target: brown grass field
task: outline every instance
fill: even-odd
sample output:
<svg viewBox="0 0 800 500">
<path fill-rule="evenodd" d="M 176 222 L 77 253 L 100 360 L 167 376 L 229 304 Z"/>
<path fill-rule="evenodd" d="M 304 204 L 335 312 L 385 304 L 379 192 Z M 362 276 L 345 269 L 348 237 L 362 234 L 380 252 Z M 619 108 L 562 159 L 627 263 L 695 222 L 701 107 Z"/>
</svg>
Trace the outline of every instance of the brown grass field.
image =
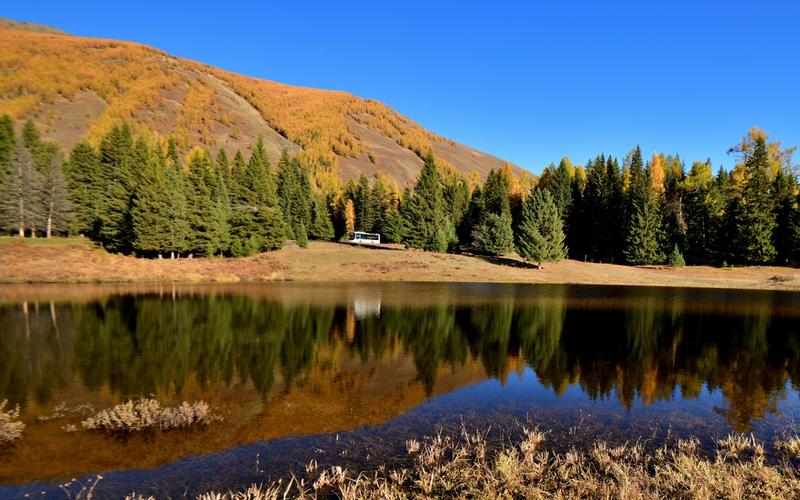
<svg viewBox="0 0 800 500">
<path fill-rule="evenodd" d="M 83 239 L 75 238 L 36 239 L 0 238 L 0 283 L 222 283 L 278 281 L 423 281 L 592 284 L 700 287 L 749 289 L 800 290 L 800 269 L 766 266 L 719 268 L 707 266 L 689 266 L 682 268 L 656 267 L 635 267 L 568 260 L 545 265 L 541 271 L 512 255 L 500 259 L 468 255 L 438 254 L 408 250 L 395 246 L 365 248 L 333 243 L 311 242 L 308 249 L 292 247 L 244 258 L 145 259 L 108 253 Z"/>
</svg>

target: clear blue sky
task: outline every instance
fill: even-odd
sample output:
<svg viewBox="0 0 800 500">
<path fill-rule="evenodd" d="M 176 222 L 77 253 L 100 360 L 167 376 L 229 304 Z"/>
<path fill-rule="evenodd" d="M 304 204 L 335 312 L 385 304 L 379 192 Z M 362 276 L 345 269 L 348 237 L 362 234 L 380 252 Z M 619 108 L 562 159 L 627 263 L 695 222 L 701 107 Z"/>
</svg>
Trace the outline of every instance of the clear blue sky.
<svg viewBox="0 0 800 500">
<path fill-rule="evenodd" d="M 687 162 L 710 157 L 715 166 L 734 163 L 725 151 L 755 124 L 788 145 L 800 145 L 800 0 L 758 1 L 581 2 L 347 1 L 218 2 L 175 5 L 168 1 L 105 2 L 7 2 L 0 11 L 1 16 L 53 25 L 74 34 L 137 41 L 232 71 L 297 85 L 344 90 L 387 103 L 435 132 L 515 162 L 535 172 L 566 154 L 578 164 L 601 152 L 621 156 L 638 142 L 645 152 L 679 153 Z"/>
</svg>

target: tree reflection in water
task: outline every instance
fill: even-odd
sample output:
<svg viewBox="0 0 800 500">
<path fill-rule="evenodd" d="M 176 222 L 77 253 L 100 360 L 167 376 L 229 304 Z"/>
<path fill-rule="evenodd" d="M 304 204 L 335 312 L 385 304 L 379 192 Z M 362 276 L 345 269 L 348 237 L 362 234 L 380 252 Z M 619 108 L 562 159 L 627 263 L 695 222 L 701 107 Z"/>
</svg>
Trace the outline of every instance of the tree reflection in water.
<svg viewBox="0 0 800 500">
<path fill-rule="evenodd" d="M 627 409 L 637 400 L 646 405 L 656 401 L 698 397 L 704 388 L 720 390 L 726 402 L 726 416 L 734 431 L 748 430 L 751 420 L 775 411 L 789 381 L 795 390 L 800 357 L 798 312 L 788 295 L 646 289 L 498 286 L 479 292 L 454 285 L 440 286 L 434 294 L 419 293 L 419 287 L 435 285 L 408 285 L 382 297 L 380 288 L 333 291 L 334 299 L 303 298 L 302 291 L 291 295 L 249 294 L 228 290 L 199 293 L 110 295 L 84 302 L 19 302 L 0 305 L 0 396 L 14 403 L 47 405 L 61 388 L 76 379 L 90 391 L 108 390 L 118 398 L 180 392 L 190 378 L 202 387 L 218 383 L 250 382 L 267 399 L 279 380 L 282 392 L 311 376 L 331 376 L 331 371 L 311 370 L 342 355 L 363 359 L 364 369 L 377 369 L 365 360 L 386 358 L 399 350 L 413 359 L 418 378 L 430 394 L 442 369 L 459 370 L 468 360 L 479 359 L 487 375 L 503 381 L 524 363 L 534 371 L 540 382 L 559 395 L 576 383 L 591 399 L 616 397 Z"/>
</svg>

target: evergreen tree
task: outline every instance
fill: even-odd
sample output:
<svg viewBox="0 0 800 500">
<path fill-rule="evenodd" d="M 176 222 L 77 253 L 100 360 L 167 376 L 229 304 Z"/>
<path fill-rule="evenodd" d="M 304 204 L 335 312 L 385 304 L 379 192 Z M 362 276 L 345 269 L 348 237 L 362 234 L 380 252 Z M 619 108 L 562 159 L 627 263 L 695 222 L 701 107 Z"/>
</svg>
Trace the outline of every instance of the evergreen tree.
<svg viewBox="0 0 800 500">
<path fill-rule="evenodd" d="M 296 238 L 298 229 L 302 225 L 306 228 L 311 222 L 311 188 L 307 173 L 296 160 L 289 156 L 288 151 L 284 149 L 277 170 L 277 191 L 284 217 L 288 224 L 290 238 Z"/>
<path fill-rule="evenodd" d="M 627 245 L 625 255 L 629 263 L 636 265 L 651 264 L 661 261 L 663 257 L 661 250 L 661 213 L 656 194 L 653 189 L 649 171 L 644 173 L 638 168 L 631 168 L 631 190 L 629 198 L 629 210 L 628 214 L 626 240 Z"/>
<path fill-rule="evenodd" d="M 390 243 L 399 243 L 403 241 L 405 233 L 405 224 L 401 214 L 401 211 L 398 205 L 392 204 L 386 208 L 383 216 L 380 231 L 383 241 Z"/>
<path fill-rule="evenodd" d="M 3 181 L 3 177 L 6 171 L 10 166 L 14 158 L 14 148 L 16 140 L 14 129 L 13 122 L 8 114 L 0 115 L 0 185 Z"/>
<path fill-rule="evenodd" d="M 358 183 L 352 189 L 352 197 L 355 213 L 355 229 L 361 231 L 372 232 L 374 227 L 376 217 L 378 214 L 374 211 L 375 205 L 367 176 L 362 173 L 359 177 Z"/>
<path fill-rule="evenodd" d="M 748 156 L 745 161 L 745 180 L 742 203 L 742 216 L 739 220 L 739 242 L 742 260 L 746 263 L 771 263 L 777 254 L 772 241 L 772 235 L 775 225 L 774 207 L 768 174 L 768 161 L 766 144 L 763 135 L 755 138 L 755 143 L 752 155 Z"/>
<path fill-rule="evenodd" d="M 574 168 L 569 158 L 563 157 L 557 168 L 553 169 L 546 187 L 550 191 L 558 210 L 561 215 L 565 230 L 568 231 L 571 210 L 573 202 L 573 186 Z"/>
<path fill-rule="evenodd" d="M 425 157 L 423 166 L 414 189 L 402 205 L 403 210 L 402 217 L 404 221 L 404 243 L 410 247 L 437 252 L 443 252 L 447 250 L 448 246 L 456 240 L 455 231 L 449 218 L 445 211 L 445 204 L 441 179 L 433 154 L 430 150 Z"/>
<path fill-rule="evenodd" d="M 566 254 L 564 243 L 565 238 L 562 220 L 552 196 L 548 190 L 535 188 L 525 201 L 522 210 L 517 239 L 517 251 L 526 261 L 537 262 L 538 268 L 542 268 L 542 262 L 553 262 L 562 259 Z"/>
<path fill-rule="evenodd" d="M 684 184 L 685 192 L 686 238 L 686 254 L 691 262 L 707 262 L 712 252 L 712 219 L 714 215 L 711 200 L 711 191 L 714 181 L 710 162 L 694 162 Z"/>
<path fill-rule="evenodd" d="M 473 245 L 473 237 L 475 230 L 483 224 L 486 214 L 485 200 L 481 186 L 476 186 L 472 194 L 465 214 L 458 227 L 458 236 L 459 240 L 462 244 Z"/>
<path fill-rule="evenodd" d="M 684 258 L 679 249 L 677 245 L 674 245 L 673 249 L 670 253 L 668 259 L 668 264 L 672 267 L 685 267 L 685 262 Z"/>
<path fill-rule="evenodd" d="M 137 180 L 137 168 L 141 166 L 134 164 L 133 140 L 130 128 L 125 124 L 121 127 L 113 127 L 109 133 L 102 138 L 100 146 L 100 161 L 101 167 L 100 176 L 102 180 L 101 190 L 103 197 L 97 210 L 100 216 L 100 235 L 101 241 L 106 248 L 112 251 L 127 253 L 132 249 L 132 242 L 134 238 L 131 215 L 132 196 L 135 191 Z"/>
<path fill-rule="evenodd" d="M 305 226 L 302 222 L 295 233 L 297 233 L 296 238 L 296 243 L 302 248 L 307 248 L 308 244 L 308 235 Z"/>
<path fill-rule="evenodd" d="M 248 163 L 241 173 L 235 180 L 237 191 L 232 197 L 235 203 L 257 207 L 270 207 L 275 208 L 279 206 L 275 184 L 267 155 L 263 143 L 263 137 L 259 137 Z M 234 164 L 236 165 L 236 158 Z"/>
<path fill-rule="evenodd" d="M 591 219 L 588 215 L 588 211 L 584 197 L 587 181 L 586 175 L 583 167 L 579 167 L 575 171 L 571 184 L 571 193 L 572 205 L 569 216 L 569 222 L 565 227 L 566 240 L 570 255 L 575 259 L 580 260 L 586 260 L 589 258 L 587 236 L 589 232 Z"/>
<path fill-rule="evenodd" d="M 15 141 L 13 160 L 6 165 L 6 170 L 3 175 L 3 181 L 0 185 L 0 221 L 6 230 L 13 231 L 20 237 L 24 237 L 27 231 L 35 237 L 35 228 L 39 225 L 42 215 L 39 211 L 42 205 L 41 200 L 43 180 L 36 167 L 31 153 L 22 141 Z"/>
<path fill-rule="evenodd" d="M 469 191 L 469 186 L 466 180 L 460 176 L 456 175 L 450 175 L 444 185 L 443 194 L 447 209 L 453 227 L 459 228 L 468 212 L 470 200 Z"/>
<path fill-rule="evenodd" d="M 177 190 L 177 186 L 168 180 L 170 172 L 172 181 L 177 177 L 175 169 L 162 164 L 157 156 L 152 156 L 142 169 L 133 202 L 131 213 L 135 237 L 134 249 L 145 254 L 166 252 L 179 253 L 185 249 L 189 228 L 186 219 L 186 204 L 183 190 Z M 180 226 L 175 226 L 174 209 L 176 205 L 182 208 Z M 180 234 L 175 231 L 182 226 Z"/>
<path fill-rule="evenodd" d="M 510 204 L 509 200 L 510 188 L 509 178 L 500 171 L 491 170 L 487 177 L 484 187 L 483 194 L 486 213 L 493 213 L 499 215 L 505 212 L 510 212 Z"/>
<path fill-rule="evenodd" d="M 46 175 L 43 180 L 42 200 L 43 204 L 42 210 L 45 226 L 45 234 L 48 239 L 56 232 L 68 232 L 71 213 L 71 207 L 69 190 L 63 169 L 63 161 L 62 156 L 59 151 L 53 158 L 47 170 Z"/>
<path fill-rule="evenodd" d="M 793 174 L 780 168 L 773 182 L 773 189 L 775 205 L 775 225 L 772 238 L 776 253 L 776 262 L 782 265 L 786 265 L 792 257 L 794 233 L 793 235 L 793 223 L 794 215 L 797 210 L 796 199 L 797 187 L 797 181 Z"/>
<path fill-rule="evenodd" d="M 327 241 L 335 238 L 334 229 L 329 211 L 327 205 L 325 197 L 321 195 L 313 195 L 311 210 L 312 223 L 309 232 L 309 236 L 314 239 Z"/>
<path fill-rule="evenodd" d="M 206 151 L 196 150 L 189 156 L 186 180 L 186 189 L 188 205 L 188 220 L 191 231 L 189 249 L 194 252 L 209 255 L 213 255 L 219 250 L 220 242 L 216 240 L 214 232 L 215 214 L 212 190 L 215 181 L 210 158 Z"/>
<path fill-rule="evenodd" d="M 512 221 L 510 212 L 505 212 L 499 215 L 492 213 L 488 213 L 482 223 L 475 232 L 473 238 L 478 249 L 483 252 L 492 255 L 501 255 L 509 252 L 514 249 L 514 234 L 512 228 Z"/>
<path fill-rule="evenodd" d="M 215 167 L 217 171 L 222 178 L 227 188 L 229 188 L 230 181 L 231 177 L 231 167 L 228 159 L 227 154 L 224 148 L 220 148 L 217 154 L 215 161 Z"/>
<path fill-rule="evenodd" d="M 236 256 L 249 255 L 256 252 L 281 248 L 287 238 L 289 228 L 284 219 L 277 196 L 275 184 L 263 142 L 263 138 L 259 137 L 247 165 L 242 167 L 242 157 L 238 152 L 233 161 L 232 178 L 234 192 L 231 197 L 231 214 L 230 218 L 231 238 L 231 254 Z"/>
<path fill-rule="evenodd" d="M 391 194 L 382 176 L 376 174 L 369 197 L 369 207 L 367 211 L 373 220 L 370 231 L 379 233 L 383 232 L 384 221 L 385 213 L 393 202 Z"/>
<path fill-rule="evenodd" d="M 76 232 L 83 234 L 94 240 L 100 240 L 101 209 L 105 195 L 105 187 L 98 155 L 94 149 L 88 142 L 82 141 L 73 148 L 65 168 L 67 181 L 73 213 L 72 221 Z"/>
</svg>

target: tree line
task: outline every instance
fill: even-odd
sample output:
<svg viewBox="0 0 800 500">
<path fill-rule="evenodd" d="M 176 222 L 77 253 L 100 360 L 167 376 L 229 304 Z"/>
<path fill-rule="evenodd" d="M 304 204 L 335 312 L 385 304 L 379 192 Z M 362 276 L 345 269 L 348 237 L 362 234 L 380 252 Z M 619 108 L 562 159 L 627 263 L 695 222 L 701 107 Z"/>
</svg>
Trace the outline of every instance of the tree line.
<svg viewBox="0 0 800 500">
<path fill-rule="evenodd" d="M 336 240 L 355 230 L 380 233 L 383 240 L 433 252 L 468 251 L 497 256 L 514 251 L 527 260 L 539 264 L 569 256 L 578 260 L 635 264 L 786 264 L 800 261 L 800 216 L 797 178 L 791 150 L 767 141 L 766 134 L 755 128 L 731 151 L 740 158 L 734 170 L 713 172 L 710 162 L 694 162 L 688 172 L 678 156 L 654 155 L 645 163 L 638 146 L 621 161 L 602 154 L 575 168 L 567 157 L 545 169 L 538 182 L 528 185 L 508 167 L 492 171 L 483 183 L 438 164 L 432 152 L 423 155 L 423 165 L 416 183 L 401 191 L 392 179 L 381 174 L 336 184 L 316 182 L 309 170 L 285 151 L 273 167 L 260 137 L 247 158 L 238 150 L 231 159 L 222 148 L 216 155 L 197 147 L 182 157 L 174 141 L 134 134 L 127 124 L 114 127 L 94 145 L 81 141 L 65 156 L 54 143 L 42 139 L 32 122 L 24 123 L 18 138 L 11 118 L 0 117 L 0 222 L 7 232 L 21 236 L 84 235 L 111 251 L 150 257 L 165 255 L 242 256 L 282 247 L 289 239 L 304 247 L 309 239 Z"/>
</svg>

